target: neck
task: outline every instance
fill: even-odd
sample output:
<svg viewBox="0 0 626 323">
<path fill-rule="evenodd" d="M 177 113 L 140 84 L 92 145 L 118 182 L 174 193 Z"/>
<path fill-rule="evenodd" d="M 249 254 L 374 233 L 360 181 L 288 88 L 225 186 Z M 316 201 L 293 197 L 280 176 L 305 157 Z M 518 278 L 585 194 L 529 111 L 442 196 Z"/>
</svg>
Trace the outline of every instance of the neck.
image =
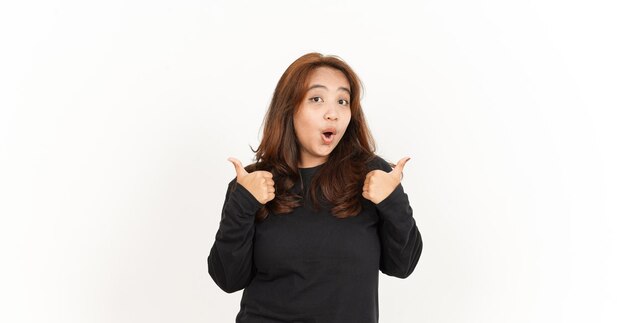
<svg viewBox="0 0 626 323">
<path fill-rule="evenodd" d="M 306 161 L 308 162 L 300 161 L 298 163 L 298 167 L 301 168 L 312 168 L 323 164 L 327 161 L 325 160 L 315 160 L 313 161 Z"/>
</svg>

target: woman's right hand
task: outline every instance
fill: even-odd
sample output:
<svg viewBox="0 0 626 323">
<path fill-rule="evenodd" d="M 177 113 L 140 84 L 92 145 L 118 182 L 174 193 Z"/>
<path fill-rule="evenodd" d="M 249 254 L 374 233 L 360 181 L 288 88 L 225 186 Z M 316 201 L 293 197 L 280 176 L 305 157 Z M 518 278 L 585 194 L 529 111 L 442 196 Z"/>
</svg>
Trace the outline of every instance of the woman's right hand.
<svg viewBox="0 0 626 323">
<path fill-rule="evenodd" d="M 256 171 L 249 173 L 245 170 L 240 161 L 235 158 L 231 157 L 227 159 L 234 165 L 237 178 L 237 182 L 249 191 L 262 205 L 274 199 L 275 195 L 274 181 L 272 179 L 272 173 L 265 171 Z"/>
</svg>

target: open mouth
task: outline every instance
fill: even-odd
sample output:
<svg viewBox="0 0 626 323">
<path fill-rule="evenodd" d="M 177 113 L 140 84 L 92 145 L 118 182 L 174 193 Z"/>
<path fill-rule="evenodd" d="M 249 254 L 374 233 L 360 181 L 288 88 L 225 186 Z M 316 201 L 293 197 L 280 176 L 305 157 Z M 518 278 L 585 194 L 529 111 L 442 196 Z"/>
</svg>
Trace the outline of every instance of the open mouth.
<svg viewBox="0 0 626 323">
<path fill-rule="evenodd" d="M 330 144 L 333 140 L 335 136 L 336 132 L 334 129 L 325 129 L 322 133 L 322 139 L 325 144 Z"/>
</svg>

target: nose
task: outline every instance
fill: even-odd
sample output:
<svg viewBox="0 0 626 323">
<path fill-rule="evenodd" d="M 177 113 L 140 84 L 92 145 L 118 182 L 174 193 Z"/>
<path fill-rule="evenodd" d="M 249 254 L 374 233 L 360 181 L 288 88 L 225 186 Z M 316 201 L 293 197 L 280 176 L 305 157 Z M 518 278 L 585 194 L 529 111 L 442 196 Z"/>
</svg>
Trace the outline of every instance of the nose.
<svg viewBox="0 0 626 323">
<path fill-rule="evenodd" d="M 324 117 L 325 120 L 336 120 L 338 119 L 338 115 L 336 109 L 337 108 L 332 107 L 331 106 L 325 114 Z"/>
</svg>

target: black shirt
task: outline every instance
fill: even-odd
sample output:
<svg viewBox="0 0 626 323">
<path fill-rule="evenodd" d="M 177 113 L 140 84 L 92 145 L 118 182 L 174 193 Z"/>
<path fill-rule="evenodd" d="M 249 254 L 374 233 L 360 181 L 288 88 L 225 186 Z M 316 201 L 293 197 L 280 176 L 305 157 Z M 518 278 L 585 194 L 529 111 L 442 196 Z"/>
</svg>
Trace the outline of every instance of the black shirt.
<svg viewBox="0 0 626 323">
<path fill-rule="evenodd" d="M 408 198 L 400 184 L 386 199 L 376 205 L 360 196 L 363 209 L 359 215 L 342 219 L 333 216 L 328 209 L 322 209 L 317 212 L 306 202 L 289 214 L 275 215 L 271 214 L 265 221 L 254 223 L 255 214 L 262 205 L 242 186 L 234 180 L 229 185 L 216 238 L 208 259 L 209 273 L 220 288 L 229 293 L 245 288 L 236 322 L 256 323 L 299 322 L 305 323 L 360 322 L 378 322 L 378 270 L 388 275 L 403 278 L 411 275 L 422 252 L 422 239 L 413 217 Z M 311 168 L 300 168 L 302 183 L 306 189 L 313 175 L 322 165 Z M 391 171 L 390 165 L 378 156 L 368 168 Z"/>
</svg>

